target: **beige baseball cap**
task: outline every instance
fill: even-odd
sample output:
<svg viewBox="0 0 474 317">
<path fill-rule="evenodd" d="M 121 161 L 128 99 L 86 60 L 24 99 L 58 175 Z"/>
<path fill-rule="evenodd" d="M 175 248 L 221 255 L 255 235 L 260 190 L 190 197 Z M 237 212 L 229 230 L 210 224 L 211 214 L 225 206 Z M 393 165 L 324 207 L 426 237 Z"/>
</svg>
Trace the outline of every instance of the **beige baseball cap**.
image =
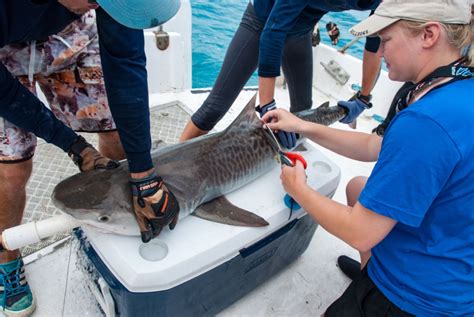
<svg viewBox="0 0 474 317">
<path fill-rule="evenodd" d="M 471 12 L 472 0 L 383 0 L 372 15 L 350 29 L 350 33 L 357 37 L 363 37 L 370 36 L 378 32 L 401 19 L 406 20 L 422 22 L 434 21 L 449 24 L 469 24 L 471 20 Z"/>
</svg>

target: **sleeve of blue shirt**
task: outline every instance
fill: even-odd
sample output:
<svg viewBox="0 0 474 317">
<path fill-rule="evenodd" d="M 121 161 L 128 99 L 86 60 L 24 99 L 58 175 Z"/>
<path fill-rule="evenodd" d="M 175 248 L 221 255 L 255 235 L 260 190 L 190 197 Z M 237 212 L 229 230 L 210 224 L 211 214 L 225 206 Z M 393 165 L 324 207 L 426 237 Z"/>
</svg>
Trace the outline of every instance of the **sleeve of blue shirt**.
<svg viewBox="0 0 474 317">
<path fill-rule="evenodd" d="M 375 53 L 378 51 L 380 44 L 380 38 L 378 37 L 367 37 L 366 40 L 365 46 L 365 50 L 369 51 L 370 52 Z"/>
<path fill-rule="evenodd" d="M 7 44 L 24 42 L 34 40 L 43 40 L 48 36 L 57 33 L 65 28 L 69 24 L 81 16 L 73 13 L 68 10 L 56 1 L 52 0 L 45 0 L 43 1 L 0 1 L 0 47 Z"/>
<path fill-rule="evenodd" d="M 102 8 L 96 9 L 101 60 L 109 105 L 121 139 L 128 160 L 130 172 L 142 172 L 153 167 L 150 154 L 151 144 L 147 78 L 146 59 L 144 48 L 144 38 L 143 31 L 129 28 L 118 23 L 106 13 Z"/>
<path fill-rule="evenodd" d="M 277 0 L 275 3 L 266 21 L 265 26 L 261 35 L 259 53 L 258 75 L 262 77 L 276 77 L 280 75 L 280 68 L 284 45 L 288 33 L 292 28 L 296 22 L 299 16 L 309 1 L 307 0 Z M 258 9 L 257 3 L 255 4 L 256 12 Z"/>
<path fill-rule="evenodd" d="M 365 47 L 365 51 L 366 50 L 370 52 L 375 53 L 378 51 L 380 44 L 380 37 L 376 36 L 372 37 L 366 37 Z M 372 10 L 369 15 L 370 16 L 374 14 L 374 10 Z"/>
<path fill-rule="evenodd" d="M 428 116 L 406 109 L 397 116 L 389 127 L 384 138 L 379 158 L 369 179 L 359 198 L 359 202 L 368 209 L 413 227 L 419 227 L 428 209 L 451 174 L 460 158 L 459 152 L 452 140 L 442 128 Z"/>
</svg>

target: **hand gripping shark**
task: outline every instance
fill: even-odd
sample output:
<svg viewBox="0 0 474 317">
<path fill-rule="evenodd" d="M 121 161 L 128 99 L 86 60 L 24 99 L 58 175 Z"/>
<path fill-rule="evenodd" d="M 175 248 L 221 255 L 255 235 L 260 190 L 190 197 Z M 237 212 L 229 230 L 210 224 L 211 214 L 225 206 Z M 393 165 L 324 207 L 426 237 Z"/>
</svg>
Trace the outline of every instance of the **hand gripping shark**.
<svg viewBox="0 0 474 317">
<path fill-rule="evenodd" d="M 257 215 L 233 205 L 225 198 L 225 194 L 246 185 L 267 172 L 277 164 L 275 145 L 264 130 L 255 110 L 255 95 L 240 114 L 227 129 L 178 144 L 165 147 L 152 152 L 152 158 L 157 172 L 178 199 L 181 208 L 179 218 L 181 219 L 191 214 L 212 221 L 231 225 L 250 226 L 258 227 L 268 225 L 266 221 Z M 55 187 L 52 197 L 54 204 L 60 209 L 81 222 L 113 232 L 125 235 L 139 235 L 139 230 L 132 210 L 130 189 L 128 183 L 129 174 L 127 164 L 123 161 L 121 166 L 113 170 L 97 170 L 77 174 L 62 181 Z M 338 106 L 330 107 L 327 103 L 317 108 L 296 114 L 302 119 L 327 125 L 334 123 L 345 116 L 345 109 Z"/>
</svg>

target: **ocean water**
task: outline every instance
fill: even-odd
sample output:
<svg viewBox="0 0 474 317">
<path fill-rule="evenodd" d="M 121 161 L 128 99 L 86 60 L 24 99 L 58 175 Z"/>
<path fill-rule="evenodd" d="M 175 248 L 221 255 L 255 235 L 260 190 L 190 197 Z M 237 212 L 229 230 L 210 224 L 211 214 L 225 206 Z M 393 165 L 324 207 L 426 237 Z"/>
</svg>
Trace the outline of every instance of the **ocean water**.
<svg viewBox="0 0 474 317">
<path fill-rule="evenodd" d="M 233 36 L 239 24 L 243 13 L 249 0 L 223 0 L 219 1 L 199 0 L 191 0 L 192 12 L 193 80 L 193 88 L 199 88 L 212 87 L 220 69 L 227 47 Z M 330 40 L 325 28 L 326 23 L 331 21 L 337 24 L 341 34 L 337 47 L 341 48 L 354 38 L 348 32 L 349 28 L 361 20 L 368 16 L 369 12 L 349 11 L 335 13 L 328 13 L 320 20 L 319 25 L 322 42 L 331 45 Z M 362 56 L 365 40 L 360 40 L 353 45 L 346 52 L 359 58 L 363 57 Z M 257 85 L 257 77 L 255 73 L 250 79 L 247 85 Z"/>
</svg>

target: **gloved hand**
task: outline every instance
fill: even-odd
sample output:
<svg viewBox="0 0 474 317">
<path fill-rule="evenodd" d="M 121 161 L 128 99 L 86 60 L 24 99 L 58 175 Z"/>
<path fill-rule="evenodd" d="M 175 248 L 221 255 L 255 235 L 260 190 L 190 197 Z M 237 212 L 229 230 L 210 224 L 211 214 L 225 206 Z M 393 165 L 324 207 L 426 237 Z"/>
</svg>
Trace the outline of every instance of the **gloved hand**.
<svg viewBox="0 0 474 317">
<path fill-rule="evenodd" d="M 100 153 L 89 143 L 81 136 L 78 136 L 72 145 L 68 152 L 68 154 L 73 161 L 79 168 L 81 172 L 88 171 L 95 169 L 113 169 L 119 167 L 119 162 L 108 158 L 104 156 Z"/>
<path fill-rule="evenodd" d="M 293 148 L 296 144 L 296 134 L 293 132 L 288 132 L 279 130 L 276 134 L 278 140 L 282 146 L 288 149 L 289 149 Z M 262 118 L 264 114 L 269 111 L 277 108 L 274 100 L 271 101 L 271 102 L 265 105 L 261 106 L 260 105 L 256 107 L 256 110 L 259 114 Z"/>
<path fill-rule="evenodd" d="M 370 100 L 371 96 L 362 96 L 359 91 L 357 94 L 352 97 L 349 101 L 338 101 L 338 105 L 348 110 L 348 112 L 346 116 L 339 121 L 339 122 L 348 124 L 354 121 L 364 110 L 372 107 Z"/>
<path fill-rule="evenodd" d="M 177 223 L 180 208 L 177 200 L 173 194 L 167 189 L 162 180 L 156 173 L 153 173 L 145 178 L 137 179 L 132 179 L 129 181 L 132 191 L 133 208 L 140 228 L 142 241 L 145 243 L 158 236 L 163 228 L 168 225 L 171 231 L 174 229 Z"/>
</svg>

